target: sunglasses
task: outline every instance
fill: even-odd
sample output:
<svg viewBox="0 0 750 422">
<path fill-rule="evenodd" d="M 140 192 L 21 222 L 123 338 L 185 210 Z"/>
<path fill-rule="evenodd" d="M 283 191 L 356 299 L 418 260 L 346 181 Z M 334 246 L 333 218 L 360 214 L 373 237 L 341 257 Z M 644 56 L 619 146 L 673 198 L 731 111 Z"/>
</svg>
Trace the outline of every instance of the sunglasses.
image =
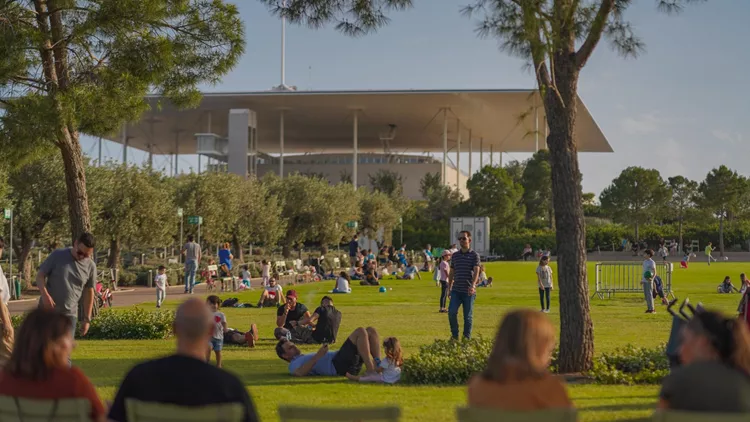
<svg viewBox="0 0 750 422">
<path fill-rule="evenodd" d="M 467 240 L 470 238 L 463 236 L 465 237 L 460 237 L 459 240 L 462 241 Z"/>
</svg>

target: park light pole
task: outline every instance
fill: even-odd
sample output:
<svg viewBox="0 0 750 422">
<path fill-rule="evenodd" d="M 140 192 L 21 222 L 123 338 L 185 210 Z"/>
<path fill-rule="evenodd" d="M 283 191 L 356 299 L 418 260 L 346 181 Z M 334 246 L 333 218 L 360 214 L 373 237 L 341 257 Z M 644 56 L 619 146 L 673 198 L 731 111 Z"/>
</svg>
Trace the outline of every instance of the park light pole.
<svg viewBox="0 0 750 422">
<path fill-rule="evenodd" d="M 400 229 L 400 245 L 403 245 L 403 217 L 399 217 Z"/>
<path fill-rule="evenodd" d="M 179 246 L 180 250 L 183 246 L 183 214 L 184 216 L 183 208 L 178 208 L 177 211 L 177 216 L 179 217 L 180 221 L 180 239 Z M 178 258 L 178 262 L 182 264 L 182 254 L 180 253 Z"/>
</svg>

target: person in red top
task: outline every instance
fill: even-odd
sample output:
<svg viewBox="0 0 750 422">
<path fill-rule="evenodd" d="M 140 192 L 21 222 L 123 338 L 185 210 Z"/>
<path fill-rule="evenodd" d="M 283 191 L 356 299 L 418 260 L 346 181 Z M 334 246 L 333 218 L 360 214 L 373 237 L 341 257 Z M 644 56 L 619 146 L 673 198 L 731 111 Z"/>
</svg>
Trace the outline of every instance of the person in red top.
<svg viewBox="0 0 750 422">
<path fill-rule="evenodd" d="M 22 398 L 47 400 L 77 398 L 87 399 L 91 405 L 91 420 L 98 422 L 105 421 L 105 409 L 95 390 L 94 386 L 82 371 L 75 367 L 71 367 L 68 360 L 74 344 L 72 322 L 70 318 L 61 312 L 53 309 L 38 308 L 27 315 L 17 333 L 11 358 L 0 373 L 0 395 Z"/>
</svg>

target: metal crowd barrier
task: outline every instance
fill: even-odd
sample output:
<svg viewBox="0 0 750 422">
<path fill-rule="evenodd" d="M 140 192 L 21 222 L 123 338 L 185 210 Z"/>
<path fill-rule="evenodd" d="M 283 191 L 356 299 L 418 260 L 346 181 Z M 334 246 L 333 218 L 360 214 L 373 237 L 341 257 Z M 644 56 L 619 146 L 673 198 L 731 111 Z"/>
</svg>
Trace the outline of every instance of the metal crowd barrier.
<svg viewBox="0 0 750 422">
<path fill-rule="evenodd" d="M 643 294 L 643 288 L 641 282 L 643 278 L 643 266 L 641 262 L 602 262 L 596 264 L 596 289 L 594 295 L 604 300 L 605 294 L 609 299 L 617 293 L 636 293 Z M 672 283 L 673 263 L 656 263 L 656 272 L 662 281 L 665 296 L 673 298 Z"/>
</svg>

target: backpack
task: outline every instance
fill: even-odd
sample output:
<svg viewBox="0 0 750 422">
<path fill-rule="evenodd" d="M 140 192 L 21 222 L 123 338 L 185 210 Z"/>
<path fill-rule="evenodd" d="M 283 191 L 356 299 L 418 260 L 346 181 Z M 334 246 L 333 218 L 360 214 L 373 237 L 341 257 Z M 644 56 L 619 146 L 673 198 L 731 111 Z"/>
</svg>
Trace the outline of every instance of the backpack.
<svg viewBox="0 0 750 422">
<path fill-rule="evenodd" d="M 228 298 L 222 302 L 221 307 L 232 307 L 239 302 L 239 299 L 237 298 Z"/>
</svg>

